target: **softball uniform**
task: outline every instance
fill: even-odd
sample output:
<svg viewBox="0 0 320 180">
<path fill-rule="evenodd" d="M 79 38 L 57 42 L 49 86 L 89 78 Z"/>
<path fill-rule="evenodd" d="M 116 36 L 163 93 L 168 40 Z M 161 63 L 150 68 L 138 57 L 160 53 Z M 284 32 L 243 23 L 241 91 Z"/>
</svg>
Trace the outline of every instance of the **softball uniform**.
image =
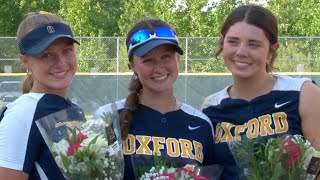
<svg viewBox="0 0 320 180">
<path fill-rule="evenodd" d="M 209 119 L 204 114 L 188 105 L 182 103 L 181 107 L 179 110 L 163 114 L 142 104 L 140 104 L 137 110 L 133 114 L 134 122 L 130 129 L 128 137 L 123 143 L 123 150 L 125 162 L 125 174 L 124 179 L 135 179 L 133 164 L 141 167 L 140 161 L 145 158 L 150 159 L 151 160 L 154 155 L 161 155 L 161 158 L 167 159 L 169 162 L 173 161 L 178 167 L 182 167 L 188 164 L 193 165 L 206 165 L 213 164 L 212 149 L 213 151 L 213 126 Z M 94 115 L 94 119 L 98 118 L 104 112 L 111 111 L 111 104 L 108 104 L 99 108 Z M 116 101 L 118 112 L 122 111 L 126 100 Z"/>
<path fill-rule="evenodd" d="M 5 110 L 1 116 L 2 117 L 0 125 L 0 166 L 24 172 L 29 174 L 29 179 L 35 180 L 38 179 L 57 179 L 55 180 L 65 179 L 52 156 L 50 151 L 41 135 L 35 122 L 37 120 L 48 115 L 75 105 L 71 101 L 67 100 L 60 96 L 52 94 L 34 93 L 22 94 L 18 99 L 13 102 L 8 104 Z"/>
<path fill-rule="evenodd" d="M 229 96 L 228 91 L 229 86 L 221 91 L 207 97 L 202 107 L 203 111 L 211 120 L 216 132 L 214 138 L 215 143 L 214 158 L 221 164 L 225 166 L 224 171 L 222 175 L 222 179 L 238 179 L 237 175 L 239 172 L 234 159 L 228 147 L 227 142 L 235 140 L 241 141 L 241 136 L 244 135 L 250 138 L 255 138 L 260 137 L 266 139 L 284 134 L 302 134 L 301 124 L 301 120 L 299 112 L 299 100 L 300 90 L 304 82 L 311 80 L 307 78 L 294 78 L 283 75 L 274 75 L 276 82 L 271 92 L 255 98 L 249 102 L 242 99 L 233 99 Z"/>
</svg>

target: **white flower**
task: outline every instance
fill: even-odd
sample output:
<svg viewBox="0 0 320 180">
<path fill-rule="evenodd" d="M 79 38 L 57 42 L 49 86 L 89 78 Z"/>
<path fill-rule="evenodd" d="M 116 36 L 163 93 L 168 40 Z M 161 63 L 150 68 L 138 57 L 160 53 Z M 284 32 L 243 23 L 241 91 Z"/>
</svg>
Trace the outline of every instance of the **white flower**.
<svg viewBox="0 0 320 180">
<path fill-rule="evenodd" d="M 54 142 L 51 148 L 52 148 L 52 152 L 55 152 L 59 154 L 61 153 L 65 155 L 67 155 L 69 145 L 68 141 L 67 141 L 64 139 L 63 139 L 57 143 Z"/>
<path fill-rule="evenodd" d="M 109 147 L 108 148 L 108 143 L 105 137 L 102 136 L 104 135 L 99 135 L 95 133 L 91 133 L 88 138 L 83 140 L 81 144 L 82 147 L 78 149 L 80 150 L 78 151 L 83 151 L 84 149 L 88 149 L 90 153 L 94 153 L 95 154 L 97 158 L 97 163 L 99 159 L 103 161 L 100 162 L 104 163 L 104 160 Z M 96 138 L 95 142 L 91 144 L 90 143 L 91 141 L 95 139 Z"/>
<path fill-rule="evenodd" d="M 83 142 L 81 144 L 82 147 L 89 147 L 89 143 L 95 138 L 97 137 L 96 142 L 90 146 L 94 145 L 94 147 L 90 147 L 93 151 L 97 151 L 93 148 L 98 148 L 98 150 L 99 152 L 101 147 L 102 149 L 102 153 L 105 153 L 108 147 L 108 143 L 105 137 L 103 137 L 103 135 L 94 134 L 94 133 L 90 135 L 87 139 L 83 140 Z"/>
<path fill-rule="evenodd" d="M 63 169 L 64 172 L 67 172 L 67 170 L 64 165 L 61 159 L 61 156 L 57 156 L 54 158 L 58 166 Z"/>
<path fill-rule="evenodd" d="M 80 172 L 84 172 L 87 171 L 88 167 L 87 166 L 84 162 L 80 162 L 80 164 L 79 162 L 75 168 Z"/>
<path fill-rule="evenodd" d="M 176 168 L 170 167 L 170 168 L 165 171 L 169 173 L 174 173 L 176 170 Z"/>
<path fill-rule="evenodd" d="M 104 164 L 107 168 L 109 165 L 109 159 L 104 159 L 103 165 Z"/>
<path fill-rule="evenodd" d="M 82 126 L 84 130 L 82 130 L 88 134 L 93 133 L 97 133 L 102 134 L 100 133 L 104 132 L 104 128 L 108 126 L 107 122 L 106 124 L 102 119 L 94 119 L 90 120 L 87 120 Z"/>
<path fill-rule="evenodd" d="M 76 129 L 68 131 L 68 135 L 58 143 L 51 142 L 50 149 L 53 153 L 55 161 L 60 168 L 63 173 L 66 177 L 72 176 L 76 177 L 80 177 L 84 175 L 89 176 L 95 176 L 98 172 L 99 177 L 104 176 L 102 179 L 118 180 L 122 179 L 123 175 L 121 171 L 119 174 L 119 169 L 123 167 L 123 155 L 121 150 L 119 147 L 119 151 L 115 151 L 112 145 L 108 146 L 108 140 L 105 133 L 105 128 L 109 125 L 101 119 L 96 120 L 89 120 L 84 123 L 79 125 Z M 85 139 L 77 139 L 76 143 L 80 143 L 80 148 L 78 144 L 74 147 L 78 148 L 73 155 L 70 150 L 68 155 L 68 148 L 71 146 L 68 142 L 70 138 L 75 139 L 80 133 L 84 134 L 88 137 Z M 118 138 L 116 142 L 122 142 Z M 68 164 L 65 168 L 63 163 Z M 116 152 L 112 154 L 110 152 Z M 89 178 L 94 180 L 95 178 Z"/>
</svg>

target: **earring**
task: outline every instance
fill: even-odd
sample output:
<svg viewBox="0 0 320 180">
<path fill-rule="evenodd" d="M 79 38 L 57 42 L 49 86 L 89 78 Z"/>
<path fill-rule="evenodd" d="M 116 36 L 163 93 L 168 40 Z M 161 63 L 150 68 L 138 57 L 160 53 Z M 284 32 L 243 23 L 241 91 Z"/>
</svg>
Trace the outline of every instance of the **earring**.
<svg viewBox="0 0 320 180">
<path fill-rule="evenodd" d="M 134 73 L 132 77 L 133 80 L 135 80 L 139 79 L 136 73 Z"/>
<path fill-rule="evenodd" d="M 27 72 L 26 72 L 28 76 L 32 75 L 32 71 L 29 69 L 27 69 Z"/>
</svg>

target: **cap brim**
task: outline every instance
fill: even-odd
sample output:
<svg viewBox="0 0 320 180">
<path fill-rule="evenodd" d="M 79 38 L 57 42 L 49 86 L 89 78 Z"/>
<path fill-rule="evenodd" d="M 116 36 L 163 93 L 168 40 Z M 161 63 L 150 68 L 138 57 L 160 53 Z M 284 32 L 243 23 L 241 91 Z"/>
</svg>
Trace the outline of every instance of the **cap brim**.
<svg viewBox="0 0 320 180">
<path fill-rule="evenodd" d="M 48 36 L 40 41 L 29 50 L 25 52 L 26 55 L 33 56 L 37 56 L 43 53 L 52 43 L 58 39 L 63 38 L 67 38 L 71 40 L 75 43 L 80 44 L 79 42 L 75 40 L 72 36 L 64 34 L 59 34 L 61 35 L 56 35 Z"/>
<path fill-rule="evenodd" d="M 165 44 L 169 44 L 173 45 L 175 49 L 179 54 L 183 55 L 183 51 L 176 41 L 172 40 L 158 39 L 154 39 L 139 46 L 134 49 L 132 53 L 137 56 L 142 57 L 144 56 L 153 49 L 161 45 Z"/>
</svg>

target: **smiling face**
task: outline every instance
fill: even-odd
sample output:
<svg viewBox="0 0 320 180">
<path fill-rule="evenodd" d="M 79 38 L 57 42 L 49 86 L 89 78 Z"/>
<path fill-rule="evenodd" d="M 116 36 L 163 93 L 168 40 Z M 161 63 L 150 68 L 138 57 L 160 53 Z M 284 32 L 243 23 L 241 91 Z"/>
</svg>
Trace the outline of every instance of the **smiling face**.
<svg viewBox="0 0 320 180">
<path fill-rule="evenodd" d="M 178 66 L 179 56 L 172 46 L 167 44 L 165 44 L 157 47 L 150 51 L 149 53 L 142 57 L 140 57 L 133 55 L 133 61 L 131 62 L 132 70 L 138 75 L 139 79 L 142 84 L 144 92 L 148 91 L 152 93 L 156 93 L 171 92 L 173 91 L 173 85 L 176 80 L 178 76 L 179 68 Z"/>
<path fill-rule="evenodd" d="M 225 36 L 223 40 L 223 54 L 224 62 L 227 67 L 232 73 L 233 77 L 244 78 L 249 78 L 254 76 L 263 74 L 267 74 L 266 67 L 268 62 L 278 47 L 277 43 L 271 45 L 263 30 L 255 26 L 248 24 L 245 22 L 238 22 L 231 26 Z"/>
<path fill-rule="evenodd" d="M 21 59 L 26 68 L 32 71 L 32 76 L 34 80 L 33 86 L 31 92 L 40 92 L 56 94 L 63 96 L 66 96 L 68 87 L 71 83 L 76 71 L 77 67 L 77 62 L 74 44 L 71 39 L 65 38 L 60 38 L 51 44 L 43 53 L 38 56 L 34 57 L 29 57 L 22 55 Z"/>
</svg>

